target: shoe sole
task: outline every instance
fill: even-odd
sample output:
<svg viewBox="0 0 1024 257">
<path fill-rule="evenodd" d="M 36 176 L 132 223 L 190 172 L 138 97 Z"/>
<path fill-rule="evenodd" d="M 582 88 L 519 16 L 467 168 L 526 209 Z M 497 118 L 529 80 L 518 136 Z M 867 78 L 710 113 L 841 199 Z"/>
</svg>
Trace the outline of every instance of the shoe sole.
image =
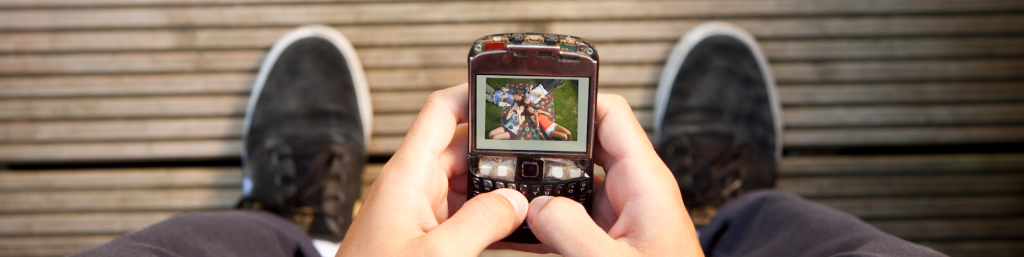
<svg viewBox="0 0 1024 257">
<path fill-rule="evenodd" d="M 281 53 L 294 42 L 305 38 L 316 37 L 324 39 L 335 45 L 345 58 L 350 71 L 356 93 L 356 98 L 360 113 L 364 135 L 364 149 L 369 143 L 371 138 L 373 117 L 372 116 L 372 106 L 369 96 L 369 90 L 365 75 L 358 57 L 350 42 L 339 32 L 332 28 L 321 25 L 305 25 L 294 30 L 279 39 L 273 46 L 261 64 L 246 110 L 246 114 L 243 125 L 242 142 L 247 142 L 248 134 L 255 108 L 257 102 L 268 76 Z M 243 163 L 248 159 L 247 153 L 243 150 L 242 155 Z"/>
<path fill-rule="evenodd" d="M 660 140 L 663 119 L 669 96 L 675 80 L 682 65 L 687 56 L 694 47 L 706 38 L 713 36 L 728 36 L 738 39 L 752 51 L 765 80 L 776 134 L 776 141 L 775 158 L 780 160 L 782 147 L 782 118 L 775 81 L 764 55 L 753 36 L 738 26 L 722 22 L 709 22 L 697 26 L 685 34 L 674 47 L 660 77 L 656 94 L 654 115 L 655 141 Z"/>
</svg>

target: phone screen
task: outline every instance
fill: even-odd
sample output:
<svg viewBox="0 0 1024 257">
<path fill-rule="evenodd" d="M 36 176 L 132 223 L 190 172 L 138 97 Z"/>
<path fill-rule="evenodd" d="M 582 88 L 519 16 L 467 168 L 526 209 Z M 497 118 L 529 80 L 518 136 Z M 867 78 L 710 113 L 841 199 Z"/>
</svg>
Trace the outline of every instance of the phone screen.
<svg viewBox="0 0 1024 257">
<path fill-rule="evenodd" d="M 586 152 L 588 107 L 591 100 L 588 77 L 515 76 L 501 75 L 476 75 L 476 82 L 476 143 L 476 149 L 527 151 Z"/>
</svg>

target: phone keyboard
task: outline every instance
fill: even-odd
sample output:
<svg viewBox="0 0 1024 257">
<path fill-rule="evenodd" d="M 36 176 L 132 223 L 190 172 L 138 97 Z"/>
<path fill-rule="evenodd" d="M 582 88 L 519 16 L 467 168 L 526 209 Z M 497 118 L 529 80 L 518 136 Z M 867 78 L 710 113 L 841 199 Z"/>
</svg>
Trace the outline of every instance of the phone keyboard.
<svg viewBox="0 0 1024 257">
<path fill-rule="evenodd" d="M 472 177 L 469 190 L 470 198 L 481 193 L 488 192 L 498 189 L 507 188 L 516 190 L 520 192 L 529 200 L 541 196 L 562 196 L 578 202 L 588 207 L 592 192 L 590 179 L 581 179 L 565 181 L 551 182 L 516 182 L 477 177 Z"/>
</svg>

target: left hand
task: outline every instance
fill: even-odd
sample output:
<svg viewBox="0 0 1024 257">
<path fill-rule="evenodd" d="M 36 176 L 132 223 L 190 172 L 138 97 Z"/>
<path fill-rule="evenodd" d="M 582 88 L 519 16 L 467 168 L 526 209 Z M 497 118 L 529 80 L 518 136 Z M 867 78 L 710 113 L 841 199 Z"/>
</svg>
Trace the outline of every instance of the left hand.
<svg viewBox="0 0 1024 257">
<path fill-rule="evenodd" d="M 468 84 L 463 84 L 435 92 L 430 95 L 396 153 L 382 169 L 339 249 L 338 256 L 478 256 L 485 248 L 508 235 L 525 220 L 528 205 L 526 198 L 516 190 L 502 189 L 478 195 L 471 200 L 466 201 L 467 126 L 456 126 L 468 120 Z"/>
</svg>

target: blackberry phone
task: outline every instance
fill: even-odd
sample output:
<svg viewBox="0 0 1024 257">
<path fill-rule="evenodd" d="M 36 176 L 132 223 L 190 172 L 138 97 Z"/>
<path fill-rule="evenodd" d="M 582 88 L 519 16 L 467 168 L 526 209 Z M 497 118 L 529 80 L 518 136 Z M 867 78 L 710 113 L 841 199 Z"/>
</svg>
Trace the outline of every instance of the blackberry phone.
<svg viewBox="0 0 1024 257">
<path fill-rule="evenodd" d="M 593 166 L 592 149 L 594 138 L 598 67 L 598 54 L 593 45 L 581 38 L 565 35 L 542 33 L 506 33 L 485 36 L 475 40 L 469 52 L 469 111 L 468 198 L 490 191 L 503 188 L 518 190 L 531 200 L 539 196 L 561 196 L 580 202 L 590 213 L 593 197 Z M 503 241 L 522 243 L 540 243 L 525 222 Z"/>
</svg>

